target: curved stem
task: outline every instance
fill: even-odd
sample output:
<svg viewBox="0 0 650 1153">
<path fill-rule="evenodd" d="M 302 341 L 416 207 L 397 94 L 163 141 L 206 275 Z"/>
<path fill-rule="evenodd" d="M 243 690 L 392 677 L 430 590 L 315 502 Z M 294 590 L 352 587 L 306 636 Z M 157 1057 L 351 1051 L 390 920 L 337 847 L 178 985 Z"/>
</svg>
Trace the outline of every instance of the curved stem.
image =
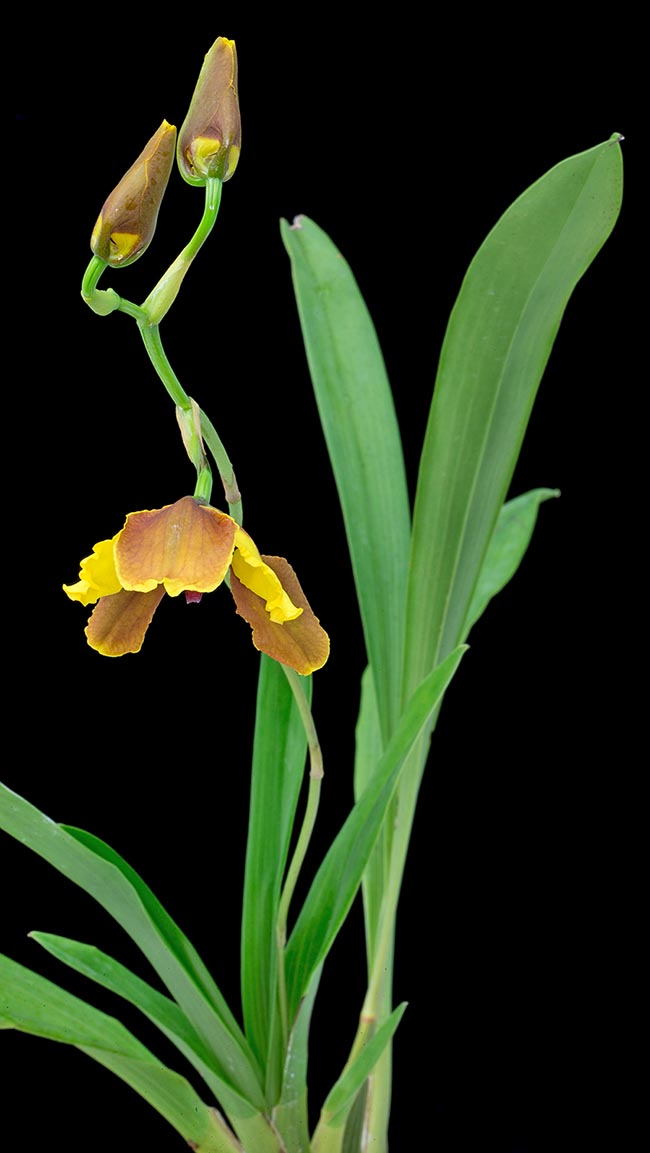
<svg viewBox="0 0 650 1153">
<path fill-rule="evenodd" d="M 139 322 L 138 326 L 142 336 L 149 357 L 158 375 L 175 405 L 188 413 L 191 409 L 191 399 L 182 386 L 178 378 L 174 372 L 163 348 L 158 325 L 153 326 L 145 322 Z"/>
<path fill-rule="evenodd" d="M 229 507 L 229 513 L 238 524 L 242 524 L 243 516 L 242 501 L 232 464 L 223 444 L 210 420 L 204 412 L 200 410 L 201 433 L 215 461 L 224 489 L 225 496 Z"/>
<path fill-rule="evenodd" d="M 94 254 L 90 261 L 83 278 L 81 293 L 84 300 L 90 300 L 94 294 L 100 278 L 107 266 L 106 262 L 95 255 Z"/>
<path fill-rule="evenodd" d="M 283 1034 L 286 1045 L 289 1033 L 285 976 L 284 955 L 287 933 L 288 912 L 301 868 L 304 861 L 315 823 L 320 798 L 321 782 L 324 775 L 322 753 L 312 715 L 301 678 L 292 668 L 282 665 L 283 669 L 294 696 L 307 737 L 310 764 L 308 795 L 302 824 L 291 861 L 288 867 L 279 903 L 276 925 L 276 942 L 278 953 L 279 1000 Z"/>
<path fill-rule="evenodd" d="M 109 265 L 94 254 L 83 276 L 81 294 L 84 301 L 97 315 L 107 315 L 118 310 L 130 315 L 139 321 L 147 319 L 143 309 L 129 301 L 122 298 L 111 288 L 107 290 L 98 290 L 97 285 L 102 274 Z"/>
<path fill-rule="evenodd" d="M 190 241 L 163 275 L 142 305 L 142 309 L 147 318 L 147 323 L 155 326 L 159 324 L 175 300 L 183 280 L 193 260 L 209 235 L 216 221 L 221 199 L 222 183 L 218 178 L 210 178 L 206 181 L 204 210 L 200 223 Z"/>
<path fill-rule="evenodd" d="M 194 235 L 151 292 L 141 307 L 120 297 L 111 289 L 102 292 L 97 287 L 100 278 L 108 264 L 93 254 L 82 282 L 82 298 L 98 315 L 105 315 L 118 310 L 130 315 L 137 321 L 149 358 L 177 409 L 184 441 L 189 454 L 197 469 L 197 486 L 195 495 L 200 493 L 200 499 L 210 500 L 212 485 L 211 473 L 200 444 L 193 443 L 192 450 L 188 444 L 188 434 L 193 442 L 203 437 L 215 461 L 223 486 L 230 514 L 238 523 L 242 524 L 242 503 L 233 468 L 225 448 L 212 423 L 185 391 L 171 366 L 163 347 L 159 329 L 160 322 L 173 303 L 192 261 L 210 234 L 215 224 L 221 201 L 222 181 L 216 177 L 206 180 L 204 212 Z M 198 414 L 198 426 L 193 429 L 195 409 Z"/>
</svg>

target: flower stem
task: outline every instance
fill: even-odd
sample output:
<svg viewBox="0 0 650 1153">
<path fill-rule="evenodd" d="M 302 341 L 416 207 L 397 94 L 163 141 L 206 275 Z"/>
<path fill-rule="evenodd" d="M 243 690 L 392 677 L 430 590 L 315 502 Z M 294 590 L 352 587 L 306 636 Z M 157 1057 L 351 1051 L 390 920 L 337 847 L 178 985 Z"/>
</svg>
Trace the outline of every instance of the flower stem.
<svg viewBox="0 0 650 1153">
<path fill-rule="evenodd" d="M 309 753 L 309 788 L 303 821 L 293 855 L 287 870 L 284 884 L 280 899 L 276 924 L 276 941 L 278 956 L 279 997 L 282 1027 L 285 1044 L 288 1040 L 289 1030 L 286 991 L 284 957 L 287 933 L 288 912 L 302 865 L 304 861 L 315 823 L 320 798 L 321 784 L 324 773 L 321 747 L 301 677 L 292 668 L 282 665 L 283 669 L 294 696 L 307 737 Z"/>
<path fill-rule="evenodd" d="M 229 506 L 230 515 L 241 525 L 243 517 L 242 501 L 232 464 L 223 444 L 210 420 L 204 412 L 200 410 L 201 431 L 205 441 L 215 461 L 224 489 L 225 496 Z"/>
<path fill-rule="evenodd" d="M 218 178 L 208 178 L 205 190 L 206 195 L 203 215 L 198 227 L 190 241 L 163 275 L 141 307 L 148 319 L 148 323 L 155 326 L 159 324 L 175 300 L 183 280 L 193 260 L 209 235 L 216 221 L 221 199 L 222 183 Z"/>
<path fill-rule="evenodd" d="M 157 325 L 153 326 L 145 321 L 138 324 L 148 355 L 159 377 L 175 405 L 185 412 L 191 412 L 191 399 L 185 391 L 173 370 L 162 345 L 159 328 Z"/>
<path fill-rule="evenodd" d="M 211 421 L 186 392 L 172 368 L 163 347 L 159 329 L 160 322 L 174 301 L 190 265 L 214 227 L 221 202 L 222 180 L 213 176 L 206 181 L 204 211 L 200 222 L 190 241 L 167 270 L 140 307 L 122 298 L 112 289 L 98 290 L 97 285 L 108 264 L 93 254 L 82 282 L 82 298 L 99 316 L 120 310 L 136 320 L 152 364 L 178 410 L 182 433 L 193 426 L 196 410 L 199 414 L 195 440 L 203 437 L 216 463 L 231 516 L 241 525 L 242 521 L 242 502 L 231 461 Z M 212 483 L 210 471 L 201 447 L 194 444 L 192 452 L 184 434 L 184 442 L 197 471 L 197 485 L 195 495 L 206 501 L 210 499 Z"/>
<path fill-rule="evenodd" d="M 93 255 L 82 280 L 81 296 L 85 303 L 98 315 L 107 315 L 115 311 L 122 311 L 140 321 L 147 318 L 142 308 L 120 297 L 112 288 L 107 290 L 98 290 L 97 285 L 101 276 L 108 265 L 100 258 Z"/>
</svg>

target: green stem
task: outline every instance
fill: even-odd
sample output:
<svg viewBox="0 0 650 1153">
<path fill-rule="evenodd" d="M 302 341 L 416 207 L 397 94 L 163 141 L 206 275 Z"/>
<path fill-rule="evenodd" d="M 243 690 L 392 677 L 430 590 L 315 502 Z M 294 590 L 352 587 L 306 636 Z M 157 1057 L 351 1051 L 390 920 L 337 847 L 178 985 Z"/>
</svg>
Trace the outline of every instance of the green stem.
<svg viewBox="0 0 650 1153">
<path fill-rule="evenodd" d="M 142 309 L 148 319 L 148 323 L 154 326 L 158 325 L 174 302 L 184 278 L 192 262 L 212 230 L 216 221 L 221 199 L 222 183 L 218 178 L 209 178 L 206 183 L 204 212 L 198 227 L 187 245 L 163 275 L 143 304 Z"/>
<path fill-rule="evenodd" d="M 216 177 L 206 180 L 204 211 L 200 222 L 192 238 L 154 288 L 141 307 L 120 297 L 111 289 L 101 292 L 97 287 L 100 278 L 108 264 L 93 254 L 82 282 L 82 298 L 100 316 L 117 310 L 122 311 L 136 319 L 149 357 L 159 377 L 180 413 L 181 429 L 192 427 L 194 404 L 174 372 L 163 348 L 159 328 L 160 322 L 175 299 L 187 270 L 214 227 L 221 202 L 222 181 Z M 242 524 L 242 502 L 231 461 L 215 428 L 205 413 L 198 409 L 200 429 L 195 430 L 204 439 L 215 461 L 223 486 L 230 514 L 238 523 Z M 209 502 L 212 489 L 211 471 L 201 448 L 194 445 L 192 452 L 184 434 L 184 442 L 197 471 L 196 497 Z"/>
<path fill-rule="evenodd" d="M 183 388 L 170 363 L 164 350 L 158 325 L 153 326 L 145 322 L 139 322 L 138 326 L 152 364 L 175 405 L 185 414 L 190 414 L 192 410 L 192 400 Z M 232 464 L 223 444 L 210 420 L 203 411 L 199 409 L 201 432 L 214 459 L 222 482 L 230 514 L 238 523 L 242 524 L 242 504 Z"/>
<path fill-rule="evenodd" d="M 225 496 L 229 507 L 230 515 L 236 520 L 238 524 L 242 524 L 243 516 L 242 502 L 233 467 L 223 444 L 210 420 L 204 412 L 200 409 L 201 431 L 205 441 L 215 461 L 224 489 Z"/>
<path fill-rule="evenodd" d="M 367 1038 L 391 1011 L 393 960 L 396 919 L 401 886 L 414 817 L 419 785 L 428 754 L 429 738 L 428 732 L 413 747 L 404 768 L 399 790 L 386 818 L 392 830 L 386 876 L 381 907 L 374 930 L 372 953 L 369 957 L 369 980 L 357 1032 L 351 1049 L 350 1062 L 363 1047 Z M 387 1150 L 387 1134 L 392 1084 L 391 1066 L 392 1060 L 392 1045 L 388 1045 L 374 1069 L 370 1079 L 364 1111 L 364 1126 L 368 1139 L 368 1148 L 383 1153 Z"/>
<path fill-rule="evenodd" d="M 146 315 L 142 308 L 120 297 L 112 288 L 107 290 L 98 290 L 97 285 L 101 276 L 109 265 L 94 254 L 83 276 L 81 294 L 85 303 L 98 315 L 107 315 L 118 310 L 132 316 L 138 321 L 146 320 Z"/>
<path fill-rule="evenodd" d="M 145 321 L 138 324 L 148 355 L 158 375 L 175 405 L 185 412 L 191 412 L 191 399 L 182 386 L 178 378 L 174 372 L 163 348 L 158 325 L 153 326 Z"/>
<path fill-rule="evenodd" d="M 289 1030 L 285 976 L 284 951 L 286 943 L 289 908 L 314 827 L 320 799 L 321 783 L 324 774 L 322 752 L 311 712 L 301 677 L 292 668 L 282 665 L 284 671 L 294 696 L 307 737 L 310 764 L 308 795 L 302 824 L 291 861 L 288 867 L 280 899 L 276 924 L 276 942 L 278 953 L 278 973 L 280 1010 L 284 1044 L 288 1042 Z"/>
<path fill-rule="evenodd" d="M 81 293 L 83 298 L 87 301 L 92 298 L 96 290 L 100 278 L 108 264 L 94 254 L 90 261 L 83 278 Z"/>
</svg>

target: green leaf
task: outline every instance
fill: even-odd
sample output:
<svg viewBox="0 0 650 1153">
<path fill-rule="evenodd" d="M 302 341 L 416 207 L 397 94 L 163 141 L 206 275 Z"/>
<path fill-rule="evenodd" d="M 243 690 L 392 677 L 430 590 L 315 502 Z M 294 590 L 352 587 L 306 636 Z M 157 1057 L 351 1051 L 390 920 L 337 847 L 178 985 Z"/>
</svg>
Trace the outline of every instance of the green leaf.
<svg viewBox="0 0 650 1153">
<path fill-rule="evenodd" d="M 217 1113 L 203 1102 L 185 1079 L 159 1062 L 121 1023 L 60 988 L 55 984 L 6 957 L 0 956 L 0 1021 L 4 1027 L 12 1027 L 34 1035 L 73 1045 L 114 1072 L 146 1100 L 189 1142 L 202 1153 L 237 1153 L 240 1147 Z"/>
<path fill-rule="evenodd" d="M 622 161 L 617 136 L 556 166 L 519 197 L 496 224 L 469 267 L 449 323 L 444 340 L 422 456 L 415 503 L 407 610 L 404 700 L 432 667 L 457 645 L 465 627 L 479 574 L 515 466 L 537 389 L 569 296 L 611 231 L 619 212 L 622 190 Z"/>
<path fill-rule="evenodd" d="M 194 1028 L 214 1055 L 225 1082 L 256 1109 L 264 1109 L 265 1102 L 256 1065 L 241 1031 L 218 989 L 194 949 L 135 871 L 110 847 L 90 834 L 58 825 L 25 800 L 0 783 L 0 827 L 43 857 L 97 900 L 122 926 L 144 953 Z"/>
<path fill-rule="evenodd" d="M 460 647 L 426 678 L 413 695 L 368 786 L 355 805 L 320 866 L 297 920 L 286 949 L 286 973 L 289 1016 L 293 1017 L 314 973 L 324 959 L 348 911 L 360 884 L 363 872 L 373 848 L 408 754 L 426 728 L 461 660 L 466 647 Z"/>
<path fill-rule="evenodd" d="M 309 989 L 300 1004 L 288 1042 L 280 1099 L 273 1113 L 273 1119 L 282 1135 L 288 1153 L 301 1153 L 310 1149 L 309 1140 L 307 1076 L 310 1021 L 319 984 L 322 968 L 318 968 L 313 977 Z"/>
<path fill-rule="evenodd" d="M 345 1122 L 356 1095 L 362 1087 L 395 1033 L 406 1007 L 405 1001 L 391 1013 L 347 1067 L 328 1095 L 322 1109 L 321 1121 L 323 1125 L 338 1127 Z"/>
<path fill-rule="evenodd" d="M 384 741 L 390 735 L 399 715 L 399 681 L 403 651 L 404 605 L 409 545 L 410 515 L 401 442 L 382 354 L 370 316 L 348 264 L 326 234 L 311 220 L 301 215 L 293 226 L 282 220 L 282 238 L 291 260 L 294 286 L 308 361 L 320 416 L 341 503 L 369 659 L 375 673 L 377 697 Z"/>
<path fill-rule="evenodd" d="M 489 602 L 511 579 L 517 571 L 530 542 L 535 525 L 540 503 L 560 495 L 558 490 L 540 488 L 533 490 L 509 501 L 502 507 L 481 569 L 462 633 L 462 639 L 466 638 L 473 626 L 483 613 Z"/>
<path fill-rule="evenodd" d="M 381 731 L 372 671 L 369 665 L 362 676 L 360 708 L 356 730 L 355 751 L 354 786 L 355 799 L 359 799 L 369 784 L 380 761 L 382 752 Z M 374 957 L 376 950 L 376 940 L 387 880 L 392 840 L 392 829 L 389 822 L 384 822 L 378 840 L 364 872 L 362 881 L 366 938 L 366 950 L 368 958 Z"/>
<path fill-rule="evenodd" d="M 172 1041 L 202 1077 L 216 1099 L 220 1101 L 225 1110 L 235 1116 L 244 1117 L 251 1115 L 252 1109 L 242 1098 L 237 1096 L 220 1075 L 219 1067 L 212 1054 L 175 1002 L 166 997 L 118 962 L 94 946 L 47 933 L 33 932 L 29 935 L 51 954 L 80 973 L 120 996 L 136 1007 Z"/>
<path fill-rule="evenodd" d="M 298 798 L 304 777 L 307 742 L 303 725 L 287 678 L 278 663 L 262 655 L 258 688 L 242 923 L 242 1002 L 247 1037 L 266 1075 L 266 1092 L 270 1102 L 277 1101 L 280 1090 L 284 1058 L 280 1030 L 273 1025 L 277 1022 L 277 958 L 276 925 L 281 889 Z M 307 694 L 311 699 L 311 677 L 304 681 Z"/>
</svg>

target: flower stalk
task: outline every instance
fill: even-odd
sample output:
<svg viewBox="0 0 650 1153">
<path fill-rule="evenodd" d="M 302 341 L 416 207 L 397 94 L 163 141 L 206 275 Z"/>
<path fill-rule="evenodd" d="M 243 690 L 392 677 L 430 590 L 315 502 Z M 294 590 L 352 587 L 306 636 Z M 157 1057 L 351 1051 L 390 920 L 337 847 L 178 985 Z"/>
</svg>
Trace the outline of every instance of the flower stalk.
<svg viewBox="0 0 650 1153">
<path fill-rule="evenodd" d="M 283 1040 L 285 1047 L 288 1042 L 290 1030 L 288 1015 L 285 970 L 285 952 L 289 908 L 314 829 L 320 800 L 321 784 L 324 775 L 322 751 L 312 714 L 302 680 L 292 668 L 285 665 L 284 671 L 296 703 L 307 739 L 309 758 L 309 775 L 308 794 L 302 824 L 291 860 L 288 867 L 279 903 L 276 927 L 276 943 L 278 954 L 278 971 L 279 999 Z"/>
</svg>

